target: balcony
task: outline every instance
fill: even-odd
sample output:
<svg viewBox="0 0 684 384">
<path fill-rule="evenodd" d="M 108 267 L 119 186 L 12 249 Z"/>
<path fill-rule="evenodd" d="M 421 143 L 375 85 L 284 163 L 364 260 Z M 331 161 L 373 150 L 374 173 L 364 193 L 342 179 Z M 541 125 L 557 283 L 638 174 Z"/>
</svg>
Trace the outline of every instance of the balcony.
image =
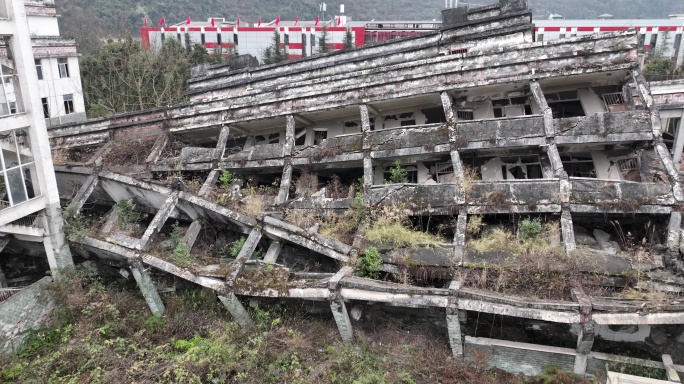
<svg viewBox="0 0 684 384">
<path fill-rule="evenodd" d="M 256 145 L 240 152 L 227 156 L 222 159 L 221 167 L 230 169 L 235 168 L 257 168 L 280 167 L 284 166 L 283 157 L 284 144 L 265 144 L 263 145 Z"/>
<path fill-rule="evenodd" d="M 653 140 L 653 134 L 650 116 L 647 112 L 639 111 L 629 111 L 627 112 L 615 112 L 597 113 L 590 116 L 559 119 L 554 120 L 554 125 L 557 144 L 573 144 L 638 141 Z"/>
<path fill-rule="evenodd" d="M 571 178 L 572 190 L 570 199 L 572 212 L 625 212 L 648 213 L 671 213 L 671 208 L 666 206 L 675 204 L 672 187 L 668 184 L 647 183 L 579 178 Z"/>
</svg>

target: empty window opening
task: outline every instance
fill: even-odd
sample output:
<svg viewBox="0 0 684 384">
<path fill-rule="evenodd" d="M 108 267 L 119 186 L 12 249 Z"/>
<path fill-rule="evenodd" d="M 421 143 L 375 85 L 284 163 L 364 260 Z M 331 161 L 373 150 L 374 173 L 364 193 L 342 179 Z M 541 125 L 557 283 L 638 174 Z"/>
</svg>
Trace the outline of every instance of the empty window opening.
<svg viewBox="0 0 684 384">
<path fill-rule="evenodd" d="M 401 121 L 400 125 L 403 126 L 412 126 L 416 125 L 416 120 L 412 119 L 410 120 L 405 120 Z"/>
<path fill-rule="evenodd" d="M 42 106 L 43 108 L 44 118 L 50 118 L 49 105 L 48 98 L 41 98 Z"/>
<path fill-rule="evenodd" d="M 64 108 L 65 114 L 71 114 L 75 112 L 74 107 L 73 95 L 71 94 L 67 94 L 63 96 L 64 102 Z"/>
<path fill-rule="evenodd" d="M 66 78 L 70 77 L 69 69 L 68 60 L 67 58 L 59 58 L 58 61 L 58 68 L 60 76 L 60 78 Z"/>
<path fill-rule="evenodd" d="M 463 55 L 467 54 L 468 50 L 468 48 L 455 48 L 450 50 L 450 54 L 452 55 L 459 54 Z"/>
<path fill-rule="evenodd" d="M 665 131 L 666 133 L 671 135 L 674 137 L 677 135 L 678 129 L 681 123 L 681 117 L 676 117 L 678 118 L 668 118 L 665 127 Z"/>
<path fill-rule="evenodd" d="M 505 163 L 502 167 L 503 180 L 514 179 L 542 179 L 543 176 L 541 164 L 539 156 L 533 155 L 535 156 L 513 157 L 504 158 L 500 159 Z"/>
<path fill-rule="evenodd" d="M 306 139 L 307 129 L 305 128 L 301 128 L 295 131 L 295 145 L 298 146 L 302 146 L 306 144 Z"/>
<path fill-rule="evenodd" d="M 554 118 L 560 118 L 581 117 L 586 116 L 582 104 L 581 104 L 577 90 L 573 90 L 569 91 L 555 92 L 553 93 L 545 94 L 546 99 L 549 106 L 552 110 Z"/>
<path fill-rule="evenodd" d="M 544 34 L 537 34 L 537 41 L 539 42 L 543 42 L 544 40 Z"/>
<path fill-rule="evenodd" d="M 217 45 L 218 45 L 220 49 L 222 45 L 222 35 L 223 34 L 219 33 L 217 35 Z"/>
<path fill-rule="evenodd" d="M 561 160 L 565 170 L 570 177 L 597 178 L 596 170 L 594 164 L 591 154 L 577 154 L 565 155 L 561 154 Z"/>
<path fill-rule="evenodd" d="M 201 35 L 201 44 L 204 45 L 206 44 L 206 40 L 205 35 L 203 32 Z"/>
<path fill-rule="evenodd" d="M 238 34 L 233 34 L 233 41 L 235 45 L 238 45 L 239 41 L 238 40 Z"/>
<path fill-rule="evenodd" d="M 495 118 L 510 117 L 532 115 L 532 110 L 530 105 L 529 96 L 519 96 L 521 97 L 516 97 L 497 99 L 492 100 L 493 112 Z"/>
<path fill-rule="evenodd" d="M 322 142 L 328 138 L 328 133 L 327 129 L 315 129 L 314 132 L 315 133 L 314 140 L 314 144 L 317 145 L 321 144 Z"/>
<path fill-rule="evenodd" d="M 426 124 L 435 124 L 442 123 L 446 122 L 446 118 L 443 107 L 436 107 L 423 109 L 421 111 L 426 117 Z"/>
</svg>

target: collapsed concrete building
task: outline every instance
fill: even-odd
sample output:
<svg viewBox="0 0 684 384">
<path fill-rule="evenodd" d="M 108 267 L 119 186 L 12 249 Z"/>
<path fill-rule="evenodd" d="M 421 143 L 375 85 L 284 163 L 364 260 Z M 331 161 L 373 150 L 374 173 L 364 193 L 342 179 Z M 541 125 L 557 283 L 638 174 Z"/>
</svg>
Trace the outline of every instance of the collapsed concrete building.
<svg viewBox="0 0 684 384">
<path fill-rule="evenodd" d="M 683 370 L 684 324 L 681 216 L 684 197 L 673 141 L 664 141 L 660 112 L 637 65 L 637 33 L 622 32 L 537 42 L 525 0 L 502 0 L 491 6 L 445 10 L 443 28 L 433 33 L 267 66 L 253 66 L 253 60 L 241 57 L 228 64 L 194 69 L 186 104 L 57 127 L 49 130 L 60 195 L 67 209 L 66 227 L 72 251 L 101 273 L 133 275 L 153 313 L 163 315 L 164 307 L 158 285 L 191 283 L 214 291 L 240 325 L 251 324 L 245 301 L 287 303 L 303 301 L 332 313 L 343 340 L 352 341 L 355 321 L 382 321 L 382 314 L 407 315 L 442 325 L 456 358 L 483 352 L 492 366 L 535 375 L 548 363 L 579 374 L 604 375 L 619 364 L 646 366 L 674 381 Z M 371 248 L 383 257 L 376 279 L 358 276 L 358 262 Z M 28 250 L 17 238 L 3 257 L 17 257 Z M 639 359 L 619 355 L 632 347 Z"/>
</svg>

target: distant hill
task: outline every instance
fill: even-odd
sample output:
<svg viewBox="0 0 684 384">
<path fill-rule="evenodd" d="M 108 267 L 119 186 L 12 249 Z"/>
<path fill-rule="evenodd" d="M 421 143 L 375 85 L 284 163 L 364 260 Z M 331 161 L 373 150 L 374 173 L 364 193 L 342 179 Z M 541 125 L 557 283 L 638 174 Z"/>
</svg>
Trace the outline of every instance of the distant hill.
<svg viewBox="0 0 684 384">
<path fill-rule="evenodd" d="M 58 11 L 62 16 L 60 23 L 63 34 L 80 37 L 107 36 L 118 36 L 129 33 L 136 37 L 145 17 L 154 26 L 163 15 L 168 24 L 182 22 L 189 16 L 196 20 L 204 20 L 213 16 L 235 20 L 239 14 L 243 22 L 255 22 L 259 16 L 268 22 L 279 15 L 285 20 L 294 20 L 296 15 L 305 20 L 313 20 L 318 14 L 320 0 L 134 0 L 56 0 Z M 611 13 L 617 18 L 665 18 L 669 13 L 684 12 L 684 0 L 528 0 L 536 18 L 547 18 L 550 13 L 558 13 L 568 18 L 593 18 L 604 13 Z M 336 15 L 340 3 L 345 4 L 346 13 L 355 20 L 424 20 L 441 19 L 440 12 L 444 6 L 444 0 L 328 0 L 328 15 Z M 470 4 L 492 4 L 495 0 L 468 0 Z"/>
</svg>

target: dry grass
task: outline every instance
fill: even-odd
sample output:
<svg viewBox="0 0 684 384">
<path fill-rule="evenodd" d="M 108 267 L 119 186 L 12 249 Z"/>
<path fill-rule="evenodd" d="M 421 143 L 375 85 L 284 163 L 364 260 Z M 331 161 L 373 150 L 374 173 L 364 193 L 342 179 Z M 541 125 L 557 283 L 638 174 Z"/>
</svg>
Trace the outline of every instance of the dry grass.
<svg viewBox="0 0 684 384">
<path fill-rule="evenodd" d="M 402 214 L 400 208 L 392 207 L 385 207 L 380 211 L 374 213 L 372 219 L 373 224 L 365 231 L 365 237 L 369 242 L 377 244 L 392 244 L 397 247 L 409 247 L 416 248 L 420 246 L 436 246 L 446 242 L 443 238 L 424 232 L 414 229 L 407 217 Z"/>
</svg>

